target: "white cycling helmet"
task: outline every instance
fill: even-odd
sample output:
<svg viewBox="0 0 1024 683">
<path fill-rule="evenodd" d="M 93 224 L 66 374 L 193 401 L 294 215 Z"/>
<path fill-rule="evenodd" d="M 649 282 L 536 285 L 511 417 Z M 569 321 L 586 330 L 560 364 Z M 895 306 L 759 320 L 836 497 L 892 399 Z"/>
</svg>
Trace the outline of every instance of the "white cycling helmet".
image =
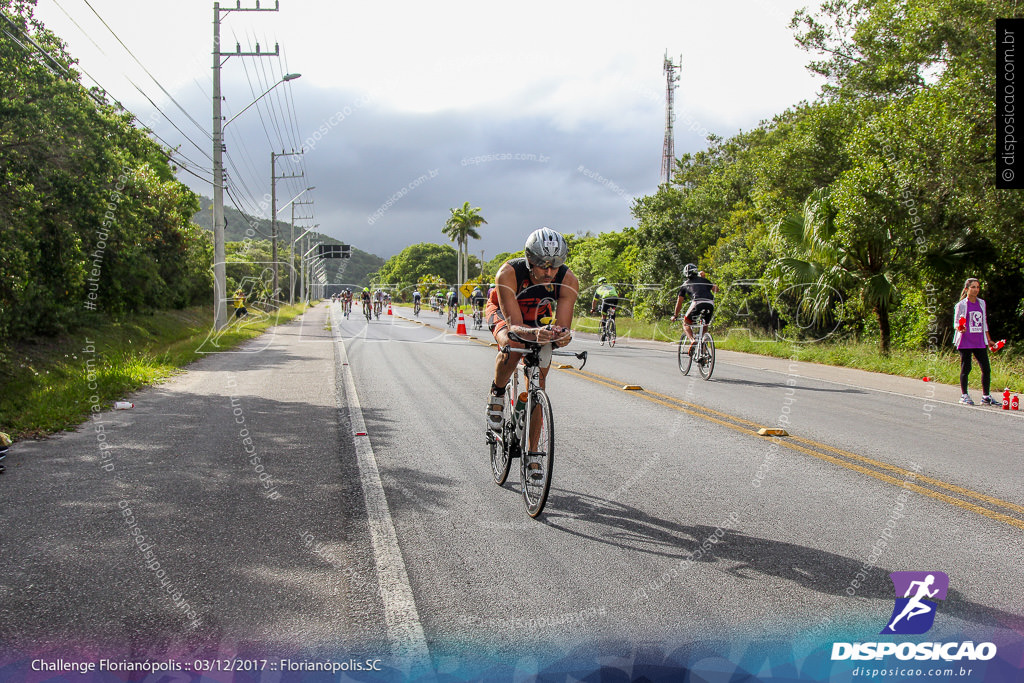
<svg viewBox="0 0 1024 683">
<path fill-rule="evenodd" d="M 567 258 L 568 247 L 563 236 L 558 232 L 547 227 L 543 227 L 533 232 L 526 240 L 525 251 L 526 257 L 531 266 L 561 267 Z"/>
</svg>

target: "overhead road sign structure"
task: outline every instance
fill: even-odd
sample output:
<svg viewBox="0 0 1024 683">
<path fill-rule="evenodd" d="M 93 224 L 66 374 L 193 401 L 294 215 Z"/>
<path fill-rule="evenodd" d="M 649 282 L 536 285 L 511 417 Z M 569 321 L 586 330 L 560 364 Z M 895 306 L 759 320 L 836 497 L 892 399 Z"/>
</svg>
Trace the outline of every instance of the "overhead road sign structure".
<svg viewBox="0 0 1024 683">
<path fill-rule="evenodd" d="M 351 245 L 343 244 L 321 244 L 319 247 L 319 258 L 351 258 Z"/>
</svg>

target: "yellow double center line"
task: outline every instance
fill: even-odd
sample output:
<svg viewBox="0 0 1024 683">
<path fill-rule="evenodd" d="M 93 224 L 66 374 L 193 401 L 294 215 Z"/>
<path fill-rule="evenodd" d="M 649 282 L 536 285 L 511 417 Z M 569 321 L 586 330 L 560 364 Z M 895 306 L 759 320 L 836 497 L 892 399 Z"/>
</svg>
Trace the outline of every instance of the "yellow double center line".
<svg viewBox="0 0 1024 683">
<path fill-rule="evenodd" d="M 900 467 L 797 436 L 773 437 L 777 444 L 787 448 L 930 497 L 975 513 L 1024 529 L 1024 506 L 1009 502 Z M 641 389 L 628 393 L 641 399 L 712 422 L 751 436 L 766 438 L 757 433 L 764 425 L 656 392 Z M 626 386 L 623 382 L 589 372 L 572 368 L 571 374 L 587 381 L 618 390 Z"/>
<path fill-rule="evenodd" d="M 921 494 L 1024 530 L 1024 506 L 1003 500 L 900 467 L 876 460 L 805 438 L 790 435 L 783 437 L 772 437 L 778 445 Z M 764 425 L 733 415 L 656 392 L 640 389 L 628 393 L 641 399 L 721 425 L 747 435 L 763 438 L 758 432 Z M 620 391 L 626 384 L 618 380 L 568 366 L 568 370 L 576 377 Z M 489 344 L 473 339 L 482 345 Z M 420 323 L 432 327 L 428 323 Z"/>
</svg>

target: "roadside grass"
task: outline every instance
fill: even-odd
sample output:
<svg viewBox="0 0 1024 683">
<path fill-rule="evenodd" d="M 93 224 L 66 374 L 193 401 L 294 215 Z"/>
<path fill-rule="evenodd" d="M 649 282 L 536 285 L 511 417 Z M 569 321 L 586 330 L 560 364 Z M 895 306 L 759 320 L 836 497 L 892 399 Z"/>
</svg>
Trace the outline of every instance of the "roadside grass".
<svg viewBox="0 0 1024 683">
<path fill-rule="evenodd" d="M 207 306 L 182 310 L 133 315 L 121 320 L 103 322 L 76 330 L 74 334 L 57 338 L 39 339 L 0 349 L 0 430 L 17 439 L 42 436 L 64 430 L 71 430 L 86 420 L 91 412 L 109 409 L 113 402 L 144 386 L 157 383 L 183 371 L 186 366 L 212 350 L 208 337 L 213 322 Z M 259 336 L 270 327 L 290 321 L 305 311 L 306 307 L 301 304 L 283 307 L 272 316 L 256 316 L 233 323 L 216 339 L 217 350 L 229 349 Z"/>
<path fill-rule="evenodd" d="M 844 367 L 919 379 L 928 377 L 930 381 L 959 386 L 959 357 L 951 347 L 934 356 L 923 350 L 893 349 L 887 357 L 879 352 L 877 343 L 820 341 L 796 344 L 772 339 L 753 337 L 749 332 L 736 330 L 726 336 L 725 330 L 713 329 L 716 347 L 721 349 L 784 358 L 796 357 L 801 361 Z M 992 369 L 991 392 L 999 395 L 1006 386 L 1018 393 L 1024 392 L 1024 357 L 1013 354 L 1013 348 L 1009 346 L 999 352 L 989 354 Z M 675 342 L 682 336 L 681 324 L 667 322 L 649 323 L 628 318 L 616 318 L 617 336 L 621 339 L 631 338 Z M 574 319 L 574 329 L 595 334 L 599 332 L 599 317 L 583 316 Z M 970 377 L 970 390 L 972 394 L 980 393 L 980 370 L 975 362 Z"/>
</svg>

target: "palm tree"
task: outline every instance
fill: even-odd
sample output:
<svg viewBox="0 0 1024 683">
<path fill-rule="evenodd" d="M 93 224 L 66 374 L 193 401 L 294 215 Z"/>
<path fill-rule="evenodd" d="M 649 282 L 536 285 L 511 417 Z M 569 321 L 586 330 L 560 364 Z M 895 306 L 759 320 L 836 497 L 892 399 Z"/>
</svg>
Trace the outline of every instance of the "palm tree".
<svg viewBox="0 0 1024 683">
<path fill-rule="evenodd" d="M 460 285 L 465 282 L 468 276 L 468 239 L 481 239 L 476 228 L 488 222 L 479 215 L 480 207 L 471 208 L 467 200 L 462 207 L 450 209 L 451 215 L 442 231 L 450 240 L 457 242 L 459 258 L 458 267 L 458 279 Z"/>
<path fill-rule="evenodd" d="M 827 188 L 818 188 L 808 197 L 801 213 L 791 215 L 781 221 L 772 231 L 773 236 L 780 240 L 789 254 L 776 260 L 769 269 L 776 285 L 792 284 L 805 286 L 806 290 L 801 300 L 801 307 L 818 325 L 830 316 L 842 292 L 858 292 L 867 309 L 875 313 L 879 323 L 881 353 L 888 354 L 890 348 L 891 330 L 889 314 L 899 299 L 891 271 L 892 243 L 884 231 L 860 233 L 855 237 L 848 233 L 840 234 L 835 225 L 835 212 Z"/>
</svg>

